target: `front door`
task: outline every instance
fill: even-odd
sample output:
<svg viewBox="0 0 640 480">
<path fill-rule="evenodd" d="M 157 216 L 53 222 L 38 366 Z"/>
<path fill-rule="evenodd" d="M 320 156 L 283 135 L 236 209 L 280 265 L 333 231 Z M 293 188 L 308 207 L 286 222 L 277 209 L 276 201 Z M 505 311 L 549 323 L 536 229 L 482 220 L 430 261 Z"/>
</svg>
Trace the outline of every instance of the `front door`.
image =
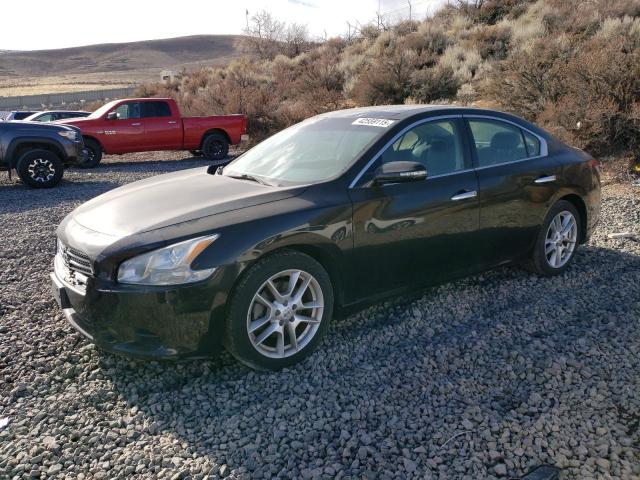
<svg viewBox="0 0 640 480">
<path fill-rule="evenodd" d="M 480 225 L 478 246 L 482 248 L 482 261 L 484 266 L 490 266 L 509 261 L 528 254 L 534 243 L 540 226 L 549 207 L 549 202 L 557 191 L 560 174 L 560 163 L 549 155 L 543 138 L 515 124 L 495 118 L 465 116 L 471 134 L 479 185 Z"/>
<path fill-rule="evenodd" d="M 106 120 L 104 124 L 106 128 L 99 135 L 99 139 L 107 152 L 112 153 L 124 153 L 132 151 L 137 151 L 139 146 L 144 143 L 145 132 L 141 122 L 140 107 L 140 102 L 126 102 L 119 105 L 115 110 L 118 118 L 111 120 Z"/>
<path fill-rule="evenodd" d="M 476 175 L 472 168 L 464 135 L 464 125 L 460 116 L 425 121 L 399 134 L 373 164 L 371 168 L 349 192 L 353 204 L 354 238 L 355 295 L 364 297 L 404 287 L 410 284 L 431 284 L 462 274 L 473 268 L 475 257 L 474 235 L 477 230 L 479 220 Z M 393 161 L 414 161 L 423 163 L 427 170 L 427 179 L 422 181 L 374 186 L 370 181 L 376 168 L 385 163 Z"/>
</svg>

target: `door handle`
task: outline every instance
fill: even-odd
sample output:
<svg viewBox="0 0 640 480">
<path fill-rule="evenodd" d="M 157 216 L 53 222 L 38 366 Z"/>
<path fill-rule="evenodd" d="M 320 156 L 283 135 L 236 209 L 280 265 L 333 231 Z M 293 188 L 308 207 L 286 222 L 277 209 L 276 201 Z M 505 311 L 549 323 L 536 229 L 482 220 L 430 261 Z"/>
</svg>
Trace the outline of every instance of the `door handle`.
<svg viewBox="0 0 640 480">
<path fill-rule="evenodd" d="M 556 175 L 552 175 L 548 176 L 544 176 L 536 179 L 534 183 L 539 184 L 554 182 L 556 181 Z"/>
<path fill-rule="evenodd" d="M 477 196 L 477 191 L 466 191 L 461 193 L 460 193 L 453 196 L 451 198 L 452 201 L 456 201 L 474 198 Z"/>
<path fill-rule="evenodd" d="M 178 122 L 176 121 L 168 121 L 168 124 L 175 124 Z"/>
<path fill-rule="evenodd" d="M 130 125 L 135 126 L 139 126 L 142 124 L 138 122 L 137 123 L 133 123 Z"/>
</svg>

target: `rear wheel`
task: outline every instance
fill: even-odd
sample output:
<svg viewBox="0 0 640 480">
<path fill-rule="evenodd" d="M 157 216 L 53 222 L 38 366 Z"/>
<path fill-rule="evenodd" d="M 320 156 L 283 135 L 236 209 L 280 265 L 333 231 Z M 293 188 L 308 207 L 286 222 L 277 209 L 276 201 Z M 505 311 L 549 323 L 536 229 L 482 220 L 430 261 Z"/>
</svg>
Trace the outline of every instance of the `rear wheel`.
<svg viewBox="0 0 640 480">
<path fill-rule="evenodd" d="M 97 141 L 90 139 L 85 139 L 84 143 L 86 154 L 86 158 L 84 162 L 80 162 L 76 165 L 80 168 L 93 168 L 97 166 L 100 162 L 103 155 L 103 151 L 101 145 Z"/>
<path fill-rule="evenodd" d="M 298 362 L 310 354 L 317 346 L 326 332 L 332 315 L 333 303 L 333 290 L 329 276 L 322 266 L 311 257 L 295 251 L 285 251 L 267 257 L 254 265 L 241 280 L 230 300 L 225 335 L 225 346 L 236 358 L 250 367 L 261 370 L 275 370 Z"/>
<path fill-rule="evenodd" d="M 566 270 L 573 260 L 579 243 L 581 220 L 579 213 L 573 204 L 564 200 L 560 200 L 551 208 L 546 217 L 538 236 L 528 268 L 539 275 L 551 276 L 559 274 Z"/>
<path fill-rule="evenodd" d="M 47 150 L 32 150 L 23 154 L 19 159 L 16 166 L 17 173 L 22 182 L 31 187 L 36 188 L 50 188 L 58 184 L 62 178 L 64 169 L 63 164 L 57 154 Z"/>
<path fill-rule="evenodd" d="M 202 155 L 207 159 L 215 161 L 219 163 L 226 159 L 229 148 L 229 143 L 226 137 L 220 133 L 211 133 L 204 138 L 202 145 Z"/>
</svg>

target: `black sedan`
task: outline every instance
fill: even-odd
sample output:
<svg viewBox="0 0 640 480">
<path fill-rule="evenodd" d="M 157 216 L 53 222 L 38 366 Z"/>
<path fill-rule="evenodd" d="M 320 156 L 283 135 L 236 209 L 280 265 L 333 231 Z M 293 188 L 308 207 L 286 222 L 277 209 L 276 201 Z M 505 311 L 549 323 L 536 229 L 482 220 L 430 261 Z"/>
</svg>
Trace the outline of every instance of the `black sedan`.
<svg viewBox="0 0 640 480">
<path fill-rule="evenodd" d="M 316 116 L 274 135 L 222 168 L 199 168 L 154 177 L 110 191 L 75 209 L 59 226 L 52 288 L 68 320 L 83 334 L 105 350 L 154 359 L 212 355 L 223 345 L 239 360 L 257 369 L 276 369 L 296 362 L 310 354 L 322 339 L 334 314 L 391 295 L 519 261 L 540 275 L 558 275 L 572 263 L 578 245 L 586 241 L 598 221 L 600 206 L 600 182 L 597 162 L 586 153 L 563 144 L 542 129 L 512 115 L 488 110 L 433 106 L 390 106 L 344 110 Z"/>
</svg>

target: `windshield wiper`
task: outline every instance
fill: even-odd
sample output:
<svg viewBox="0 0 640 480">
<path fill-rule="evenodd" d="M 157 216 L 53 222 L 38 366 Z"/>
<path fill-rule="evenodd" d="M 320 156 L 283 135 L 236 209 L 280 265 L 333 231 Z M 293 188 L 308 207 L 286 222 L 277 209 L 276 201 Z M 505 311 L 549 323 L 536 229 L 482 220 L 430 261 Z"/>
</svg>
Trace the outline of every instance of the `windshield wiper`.
<svg viewBox="0 0 640 480">
<path fill-rule="evenodd" d="M 252 181 L 263 185 L 272 186 L 272 185 L 261 178 L 252 175 L 246 174 L 239 174 L 237 175 L 227 175 L 228 177 L 233 178 Z"/>
</svg>

